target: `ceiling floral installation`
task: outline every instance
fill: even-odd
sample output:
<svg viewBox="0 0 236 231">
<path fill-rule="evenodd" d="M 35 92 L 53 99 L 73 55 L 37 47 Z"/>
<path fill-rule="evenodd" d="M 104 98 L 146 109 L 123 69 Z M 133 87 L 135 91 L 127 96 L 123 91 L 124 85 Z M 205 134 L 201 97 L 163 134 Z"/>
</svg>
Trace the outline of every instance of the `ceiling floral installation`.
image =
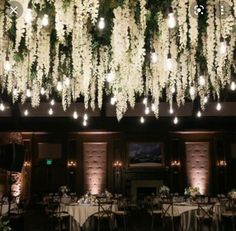
<svg viewBox="0 0 236 231">
<path fill-rule="evenodd" d="M 208 1 L 178 0 L 159 1 L 149 0 L 108 0 L 23 0 L 19 1 L 23 8 L 23 13 L 19 18 L 16 14 L 9 15 L 10 1 L 6 0 L 0 2 L 0 66 L 0 84 L 1 92 L 7 94 L 14 101 L 23 103 L 30 101 L 33 108 L 39 106 L 41 100 L 56 97 L 61 99 L 64 110 L 79 99 L 83 99 L 85 108 L 102 108 L 104 95 L 111 96 L 115 107 L 118 121 L 122 118 L 129 107 L 134 108 L 138 98 L 147 96 L 146 107 L 150 107 L 158 119 L 159 101 L 168 101 L 171 107 L 175 101 L 179 107 L 189 100 L 198 100 L 203 110 L 208 98 L 220 99 L 222 89 L 232 82 L 235 75 L 235 52 L 236 47 L 235 22 L 236 6 L 234 0 L 224 0 L 227 7 L 227 16 L 223 15 L 219 12 L 221 2 L 213 0 Z M 196 3 L 204 6 L 204 15 L 195 7 Z"/>
</svg>

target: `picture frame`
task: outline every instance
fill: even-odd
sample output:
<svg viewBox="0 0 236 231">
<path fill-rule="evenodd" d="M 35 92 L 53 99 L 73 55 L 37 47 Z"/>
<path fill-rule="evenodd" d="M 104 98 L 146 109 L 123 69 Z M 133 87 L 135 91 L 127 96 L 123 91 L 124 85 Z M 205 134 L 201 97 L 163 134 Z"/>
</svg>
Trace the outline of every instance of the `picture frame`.
<svg viewBox="0 0 236 231">
<path fill-rule="evenodd" d="M 163 143 L 159 142 L 129 142 L 127 146 L 128 162 L 128 166 L 132 168 L 149 167 L 149 168 L 158 167 L 163 167 L 164 165 L 164 150 Z"/>
</svg>

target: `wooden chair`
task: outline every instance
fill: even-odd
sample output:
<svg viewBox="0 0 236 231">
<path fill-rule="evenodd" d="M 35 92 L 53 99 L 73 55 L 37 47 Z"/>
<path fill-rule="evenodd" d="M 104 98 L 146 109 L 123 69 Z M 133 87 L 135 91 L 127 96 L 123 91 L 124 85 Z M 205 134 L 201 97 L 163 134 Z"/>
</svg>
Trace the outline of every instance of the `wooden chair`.
<svg viewBox="0 0 236 231">
<path fill-rule="evenodd" d="M 148 212 L 151 216 L 151 230 L 154 230 L 155 221 L 158 217 L 161 222 L 161 217 L 162 213 L 161 204 L 160 205 L 161 198 L 157 198 L 156 196 L 149 196 L 151 197 L 147 197 L 146 200 L 147 200 Z"/>
<path fill-rule="evenodd" d="M 197 203 L 198 205 L 196 217 L 197 219 L 197 231 L 199 231 L 203 229 L 203 225 L 207 225 L 208 226 L 208 230 L 214 230 L 214 224 L 215 218 L 214 209 L 215 203 L 206 202 L 206 199 L 205 202 L 199 202 Z"/>
<path fill-rule="evenodd" d="M 48 214 L 49 218 L 51 222 L 50 223 L 49 221 L 50 225 L 49 229 L 54 231 L 55 230 L 60 230 L 58 231 L 67 230 L 69 231 L 69 214 L 61 209 L 60 202 L 52 200 L 53 201 L 49 201 L 45 209 L 47 214 Z"/>
<path fill-rule="evenodd" d="M 224 201 L 224 204 L 222 204 L 223 209 L 222 207 L 221 219 L 222 229 L 226 231 L 230 230 L 235 231 L 236 229 L 236 200 L 234 199 L 228 199 Z"/>
<path fill-rule="evenodd" d="M 172 230 L 173 231 L 178 230 L 182 230 L 180 223 L 180 214 L 179 214 L 174 207 L 173 201 L 163 201 L 161 202 L 162 206 L 161 205 L 162 211 L 161 215 L 162 219 L 162 224 L 163 230 Z M 168 227 L 169 224 L 172 227 Z M 167 226 L 167 229 L 166 228 Z"/>
<path fill-rule="evenodd" d="M 127 208 L 127 202 L 126 198 L 118 198 L 117 201 L 118 210 L 116 211 L 114 211 L 115 216 L 118 220 L 119 221 L 121 217 L 123 224 L 123 230 L 125 231 L 127 230 L 127 226 L 126 224 L 128 211 Z"/>
<path fill-rule="evenodd" d="M 98 200 L 98 212 L 94 214 L 95 219 L 96 217 L 97 223 L 97 231 L 100 231 L 101 223 L 107 221 L 107 222 L 109 226 L 109 230 L 112 231 L 114 227 L 114 213 L 112 212 L 112 208 L 113 202 L 101 202 L 101 200 Z"/>
</svg>

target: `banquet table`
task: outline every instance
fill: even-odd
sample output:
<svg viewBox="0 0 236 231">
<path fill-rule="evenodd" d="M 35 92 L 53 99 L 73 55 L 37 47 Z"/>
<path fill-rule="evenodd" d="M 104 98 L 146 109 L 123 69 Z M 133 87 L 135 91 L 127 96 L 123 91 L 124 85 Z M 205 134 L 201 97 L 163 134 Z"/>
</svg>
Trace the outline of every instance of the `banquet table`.
<svg viewBox="0 0 236 231">
<path fill-rule="evenodd" d="M 69 204 L 61 203 L 61 211 L 63 211 L 68 212 L 68 213 L 73 219 L 70 223 L 70 231 L 79 230 L 79 228 L 83 226 L 86 222 L 88 218 L 98 212 L 98 205 L 85 204 L 71 203 Z M 118 209 L 116 204 L 113 204 L 112 207 L 112 211 L 117 211 Z M 102 207 L 106 208 L 106 204 Z M 108 209 L 109 205 L 107 205 L 107 207 Z"/>
<path fill-rule="evenodd" d="M 9 204 L 7 203 L 3 203 L 2 206 L 1 211 L 2 215 L 4 215 L 8 213 L 9 208 Z M 12 210 L 17 208 L 17 204 L 15 203 L 11 203 L 10 209 Z"/>
<path fill-rule="evenodd" d="M 198 205 L 196 204 L 186 202 L 182 202 L 180 203 L 174 203 L 173 206 L 173 213 L 175 216 L 180 215 L 181 217 L 181 225 L 182 229 L 187 231 L 192 229 L 196 230 L 196 212 L 198 208 Z M 220 205 L 216 204 L 214 207 L 214 212 L 215 214 L 214 219 L 216 223 L 216 230 L 218 230 L 218 218 L 220 214 Z M 169 205 L 163 204 L 164 209 L 167 209 L 167 206 Z M 203 208 L 207 210 L 210 207 L 207 205 Z M 169 213 L 171 214 L 171 210 Z"/>
</svg>

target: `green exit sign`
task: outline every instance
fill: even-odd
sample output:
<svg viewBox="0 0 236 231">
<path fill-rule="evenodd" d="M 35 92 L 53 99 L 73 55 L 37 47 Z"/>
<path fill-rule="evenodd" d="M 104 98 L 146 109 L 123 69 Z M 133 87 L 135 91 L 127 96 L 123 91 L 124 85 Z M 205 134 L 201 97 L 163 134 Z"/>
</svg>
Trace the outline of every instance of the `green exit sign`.
<svg viewBox="0 0 236 231">
<path fill-rule="evenodd" d="M 52 165 L 52 159 L 47 159 L 46 162 L 47 165 Z"/>
</svg>

